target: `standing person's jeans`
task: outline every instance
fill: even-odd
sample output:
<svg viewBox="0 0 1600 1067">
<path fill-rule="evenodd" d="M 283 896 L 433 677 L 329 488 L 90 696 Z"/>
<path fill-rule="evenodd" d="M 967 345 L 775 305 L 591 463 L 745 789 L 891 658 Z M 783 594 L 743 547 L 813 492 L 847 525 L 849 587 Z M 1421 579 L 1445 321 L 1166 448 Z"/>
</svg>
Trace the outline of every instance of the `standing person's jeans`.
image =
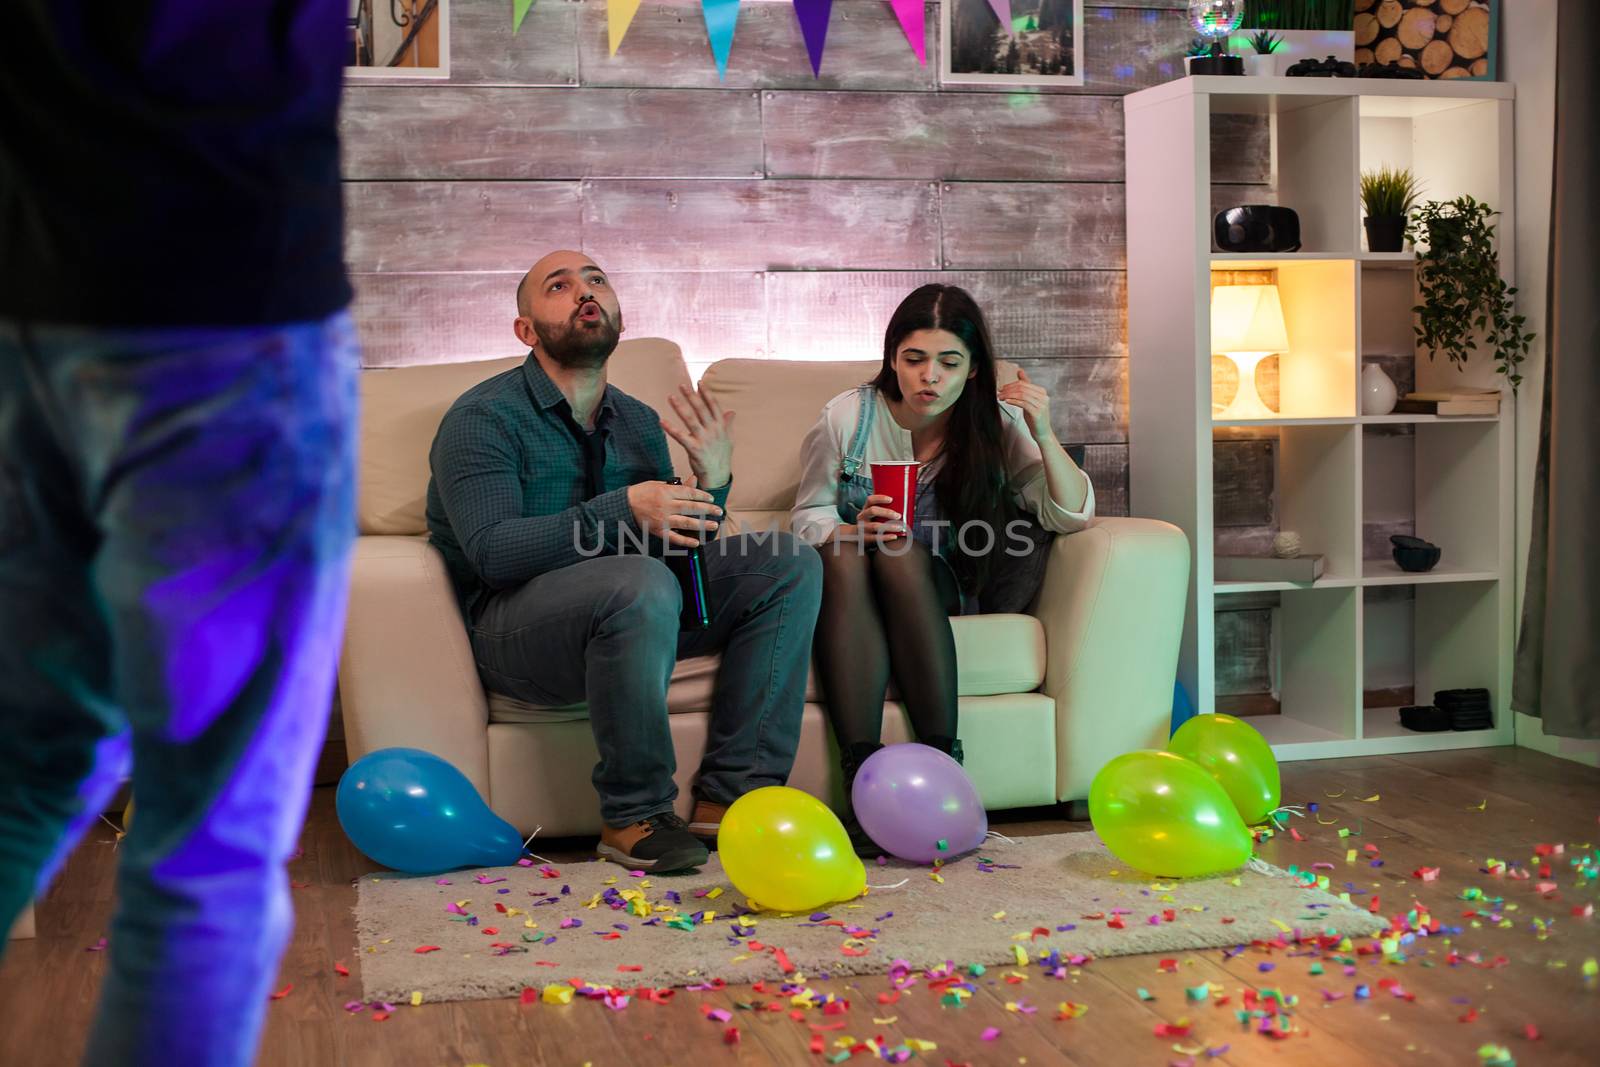
<svg viewBox="0 0 1600 1067">
<path fill-rule="evenodd" d="M 722 651 L 711 707 L 709 736 L 696 787 L 697 797 L 726 806 L 756 787 L 785 784 L 798 746 L 815 622 L 821 595 L 821 564 L 816 551 L 785 533 L 723 537 L 704 546 L 705 582 L 713 619 L 709 629 L 679 632 L 681 593 L 677 579 L 663 561 L 643 555 L 601 556 L 551 571 L 490 599 L 471 628 L 472 646 L 487 688 L 532 703 L 555 707 L 586 701 L 600 758 L 593 775 L 605 824 L 619 828 L 673 808 L 675 761 L 665 699 L 675 659 Z"/>
<path fill-rule="evenodd" d="M 292 918 L 284 867 L 298 835 L 325 726 L 345 606 L 349 550 L 354 534 L 355 345 L 344 313 L 322 322 L 257 328 L 99 330 L 0 323 L 0 731 L 0 930 L 42 889 L 131 768 L 138 812 L 119 850 L 119 898 L 109 937 L 109 967 L 85 1061 L 97 1064 L 240 1065 L 250 1063 Z"/>
</svg>

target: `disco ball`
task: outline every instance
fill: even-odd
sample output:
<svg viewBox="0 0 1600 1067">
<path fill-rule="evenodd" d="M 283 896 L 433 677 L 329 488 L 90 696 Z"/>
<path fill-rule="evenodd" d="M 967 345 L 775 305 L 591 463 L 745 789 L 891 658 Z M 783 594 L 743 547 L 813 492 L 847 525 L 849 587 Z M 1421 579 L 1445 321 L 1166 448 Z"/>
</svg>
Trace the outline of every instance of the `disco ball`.
<svg viewBox="0 0 1600 1067">
<path fill-rule="evenodd" d="M 1224 38 L 1239 27 L 1244 13 L 1244 0 L 1188 0 L 1188 15 L 1191 25 L 1198 34 L 1214 40 Z"/>
</svg>

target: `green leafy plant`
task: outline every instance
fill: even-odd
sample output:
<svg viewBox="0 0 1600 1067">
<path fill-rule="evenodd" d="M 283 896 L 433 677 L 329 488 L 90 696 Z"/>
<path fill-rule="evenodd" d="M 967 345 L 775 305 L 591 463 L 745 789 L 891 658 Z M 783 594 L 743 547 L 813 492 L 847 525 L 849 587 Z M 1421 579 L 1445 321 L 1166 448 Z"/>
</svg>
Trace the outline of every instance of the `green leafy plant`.
<svg viewBox="0 0 1600 1067">
<path fill-rule="evenodd" d="M 1353 0 L 1245 0 L 1242 25 L 1254 28 L 1268 28 L 1276 30 L 1352 30 L 1354 23 Z"/>
<path fill-rule="evenodd" d="M 1257 54 L 1269 55 L 1277 51 L 1283 45 L 1283 38 L 1266 30 L 1257 30 L 1249 39 L 1250 44 Z"/>
<path fill-rule="evenodd" d="M 1387 218 L 1405 216 L 1411 212 L 1421 191 L 1419 182 L 1408 168 L 1395 168 L 1383 167 L 1377 170 L 1361 172 L 1360 191 L 1364 210 L 1368 218 Z"/>
<path fill-rule="evenodd" d="M 1204 37 L 1195 37 L 1186 48 L 1184 53 L 1185 57 L 1201 57 L 1213 54 L 1214 42 Z"/>
<path fill-rule="evenodd" d="M 1406 235 L 1416 249 L 1416 273 L 1421 303 L 1412 309 L 1417 316 L 1415 332 L 1419 344 L 1431 358 L 1441 351 L 1463 368 L 1470 354 L 1477 351 L 1479 337 L 1493 350 L 1498 372 L 1508 380 L 1514 393 L 1522 380 L 1519 370 L 1535 334 L 1523 332 L 1525 317 L 1515 313 L 1516 287 L 1508 286 L 1500 274 L 1493 219 L 1499 213 L 1468 195 L 1448 201 L 1427 201 L 1409 219 Z"/>
</svg>

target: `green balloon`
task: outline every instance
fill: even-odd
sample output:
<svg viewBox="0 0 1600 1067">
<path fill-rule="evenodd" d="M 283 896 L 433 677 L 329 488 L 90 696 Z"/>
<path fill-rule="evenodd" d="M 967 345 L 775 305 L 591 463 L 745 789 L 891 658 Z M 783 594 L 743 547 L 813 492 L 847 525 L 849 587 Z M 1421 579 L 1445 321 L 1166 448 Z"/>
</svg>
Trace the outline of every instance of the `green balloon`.
<svg viewBox="0 0 1600 1067">
<path fill-rule="evenodd" d="M 1239 868 L 1250 860 L 1253 838 L 1223 788 L 1197 765 L 1170 752 L 1146 750 L 1126 753 L 1109 761 L 1093 779 L 1089 799 L 1090 816 L 1095 830 L 1114 855 L 1131 866 L 1156 876 L 1193 877 Z"/>
<path fill-rule="evenodd" d="M 1279 767 L 1269 745 L 1258 731 L 1242 720 L 1225 714 L 1197 715 L 1181 725 L 1169 742 L 1168 750 L 1197 764 L 1219 783 L 1231 798 L 1244 822 L 1250 826 L 1264 822 L 1268 814 L 1280 805 L 1281 791 Z"/>
</svg>

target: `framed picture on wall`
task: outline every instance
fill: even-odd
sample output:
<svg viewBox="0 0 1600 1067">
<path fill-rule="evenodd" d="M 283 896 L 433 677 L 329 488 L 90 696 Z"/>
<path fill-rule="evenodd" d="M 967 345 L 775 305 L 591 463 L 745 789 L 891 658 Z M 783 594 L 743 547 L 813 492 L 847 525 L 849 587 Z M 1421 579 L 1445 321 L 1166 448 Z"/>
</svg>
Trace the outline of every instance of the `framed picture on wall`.
<svg viewBox="0 0 1600 1067">
<path fill-rule="evenodd" d="M 1428 79 L 1468 78 L 1494 80 L 1498 77 L 1497 57 L 1498 23 L 1504 0 L 1354 0 L 1355 63 L 1395 64 L 1421 70 Z"/>
<path fill-rule="evenodd" d="M 1010 26 L 1002 25 L 1000 13 L 1008 7 L 1003 0 L 945 0 L 941 5 L 941 82 L 948 84 L 990 84 L 1012 86 L 1081 86 L 1083 82 L 1083 0 L 1009 0 Z"/>
<path fill-rule="evenodd" d="M 346 77 L 353 79 L 447 79 L 449 75 L 449 0 L 347 0 L 347 44 Z"/>
</svg>

